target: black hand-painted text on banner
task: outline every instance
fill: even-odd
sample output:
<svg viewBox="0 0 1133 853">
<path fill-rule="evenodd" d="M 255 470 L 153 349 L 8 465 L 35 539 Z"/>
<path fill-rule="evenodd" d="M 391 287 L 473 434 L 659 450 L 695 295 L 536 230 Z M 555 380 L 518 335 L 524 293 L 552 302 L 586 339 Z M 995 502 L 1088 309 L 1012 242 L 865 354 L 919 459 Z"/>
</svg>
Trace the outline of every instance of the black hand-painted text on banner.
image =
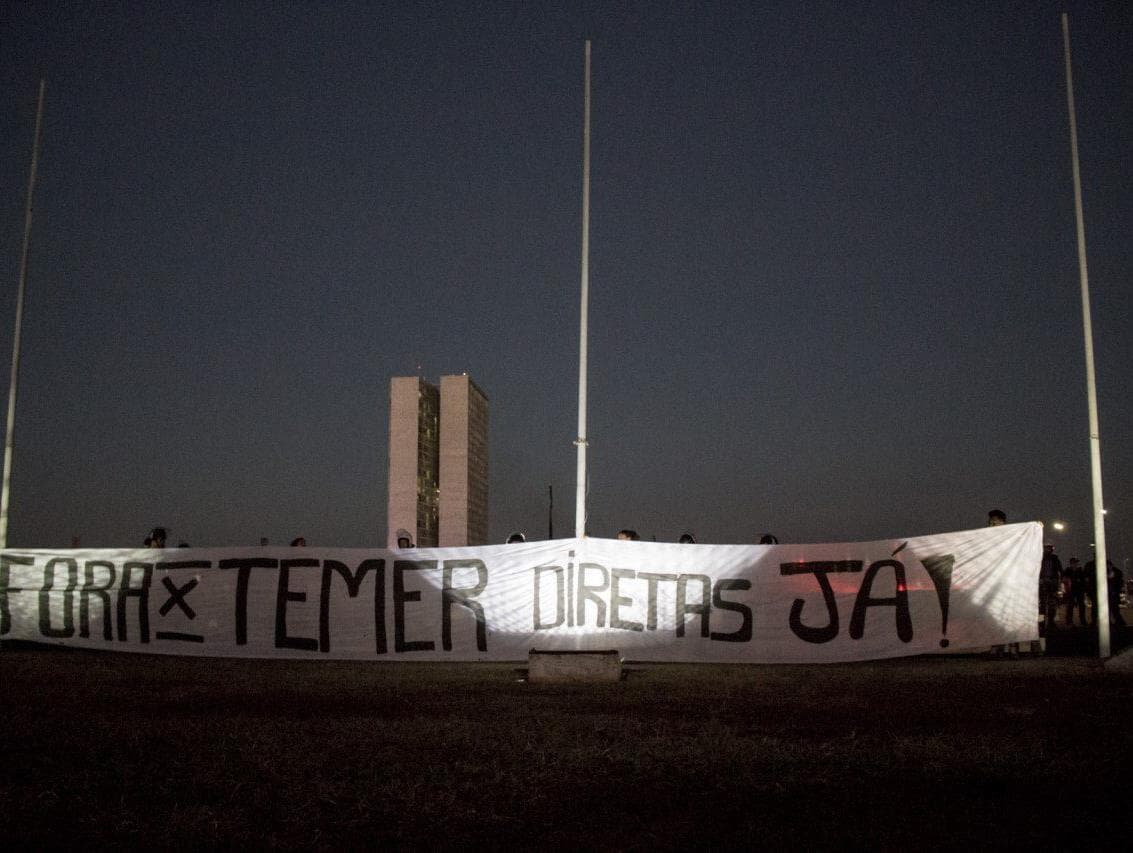
<svg viewBox="0 0 1133 853">
<path fill-rule="evenodd" d="M 630 660 L 789 662 L 859 660 L 1032 639 L 1038 633 L 1035 615 L 1041 530 L 1037 524 L 1019 524 L 888 542 L 758 546 L 703 546 L 579 539 L 472 548 L 389 550 L 307 549 L 303 556 L 266 549 L 189 549 L 175 552 L 151 550 L 8 550 L 0 554 L 0 637 L 96 648 L 194 655 L 404 660 L 522 660 L 529 650 L 619 649 Z"/>
</svg>

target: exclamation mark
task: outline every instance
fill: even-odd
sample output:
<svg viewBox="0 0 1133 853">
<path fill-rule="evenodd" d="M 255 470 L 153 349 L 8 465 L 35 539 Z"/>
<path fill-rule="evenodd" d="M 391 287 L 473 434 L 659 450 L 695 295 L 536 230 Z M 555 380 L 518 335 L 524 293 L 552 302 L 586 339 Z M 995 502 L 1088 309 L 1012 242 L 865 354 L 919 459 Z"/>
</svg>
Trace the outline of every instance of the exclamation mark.
<svg viewBox="0 0 1133 853">
<path fill-rule="evenodd" d="M 926 557 L 921 562 L 931 578 L 937 593 L 942 615 L 942 638 L 940 642 L 940 648 L 947 648 L 949 644 L 947 637 L 950 591 L 952 574 L 955 560 L 953 555 Z"/>
</svg>

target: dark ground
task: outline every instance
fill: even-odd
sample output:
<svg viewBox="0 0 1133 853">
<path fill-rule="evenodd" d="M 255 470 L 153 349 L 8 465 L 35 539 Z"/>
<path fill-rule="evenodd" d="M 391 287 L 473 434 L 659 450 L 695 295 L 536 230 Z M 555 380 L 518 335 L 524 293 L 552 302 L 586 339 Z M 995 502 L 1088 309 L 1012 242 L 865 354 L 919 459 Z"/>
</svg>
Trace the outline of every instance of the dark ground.
<svg viewBox="0 0 1133 853">
<path fill-rule="evenodd" d="M 117 847 L 535 847 L 605 849 L 682 849 L 696 846 L 801 848 L 954 849 L 1092 848 L 1122 837 L 1127 814 L 1133 667 L 1107 666 L 1088 656 L 1085 631 L 1054 635 L 1048 656 L 999 661 L 957 655 L 826 666 L 641 665 L 616 685 L 536 686 L 522 682 L 514 665 L 222 660 L 88 652 L 5 643 L 0 651 L 5 743 L 0 769 L 0 836 L 9 850 L 52 846 Z"/>
</svg>

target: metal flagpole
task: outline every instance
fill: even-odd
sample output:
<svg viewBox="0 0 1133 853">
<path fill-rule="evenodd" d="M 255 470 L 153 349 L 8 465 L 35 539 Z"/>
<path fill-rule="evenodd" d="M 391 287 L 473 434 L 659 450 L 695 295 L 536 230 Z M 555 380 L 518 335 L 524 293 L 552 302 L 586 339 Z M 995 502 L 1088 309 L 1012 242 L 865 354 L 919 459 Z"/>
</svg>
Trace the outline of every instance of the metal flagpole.
<svg viewBox="0 0 1133 853">
<path fill-rule="evenodd" d="M 577 446 L 576 537 L 583 537 L 586 533 L 587 457 L 587 357 L 589 225 L 590 169 L 590 64 L 591 44 L 588 39 L 585 43 L 583 178 L 581 277 L 579 367 L 578 431 Z"/>
<path fill-rule="evenodd" d="M 1070 127 L 1077 242 L 1086 362 L 1093 505 L 1096 589 L 1094 618 L 1098 629 L 1099 656 L 1103 658 L 1110 656 L 1110 635 L 1107 566 L 1100 456 L 1100 443 L 1095 376 L 1085 237 L 1072 74 L 1068 16 L 1063 12 L 1061 18 L 1064 46 L 1067 100 Z"/>
<path fill-rule="evenodd" d="M 7 548 L 7 536 L 10 490 L 10 480 L 14 442 L 14 431 L 21 339 L 22 319 L 33 209 L 33 197 L 41 136 L 46 84 L 46 80 L 40 80 L 35 131 L 25 211 L 25 224 L 19 273 L 9 395 L 8 402 L 2 488 L 0 492 L 0 548 Z"/>
</svg>

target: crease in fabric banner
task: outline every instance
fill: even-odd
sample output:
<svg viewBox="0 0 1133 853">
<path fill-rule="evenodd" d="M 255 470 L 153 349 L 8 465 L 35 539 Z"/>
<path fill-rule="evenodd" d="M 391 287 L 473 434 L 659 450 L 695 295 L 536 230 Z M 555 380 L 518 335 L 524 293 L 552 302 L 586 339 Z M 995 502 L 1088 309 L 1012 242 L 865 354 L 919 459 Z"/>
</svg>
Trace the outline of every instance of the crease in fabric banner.
<svg viewBox="0 0 1133 853">
<path fill-rule="evenodd" d="M 1041 524 L 1030 522 L 944 534 L 860 543 L 752 545 L 692 545 L 584 538 L 474 547 L 399 550 L 269 547 L 150 550 L 4 550 L 0 555 L 0 640 L 23 640 L 93 649 L 223 657 L 451 661 L 520 661 L 532 650 L 617 650 L 628 660 L 663 662 L 815 663 L 855 661 L 957 650 L 1038 639 L 1038 579 L 1042 542 Z"/>
</svg>

